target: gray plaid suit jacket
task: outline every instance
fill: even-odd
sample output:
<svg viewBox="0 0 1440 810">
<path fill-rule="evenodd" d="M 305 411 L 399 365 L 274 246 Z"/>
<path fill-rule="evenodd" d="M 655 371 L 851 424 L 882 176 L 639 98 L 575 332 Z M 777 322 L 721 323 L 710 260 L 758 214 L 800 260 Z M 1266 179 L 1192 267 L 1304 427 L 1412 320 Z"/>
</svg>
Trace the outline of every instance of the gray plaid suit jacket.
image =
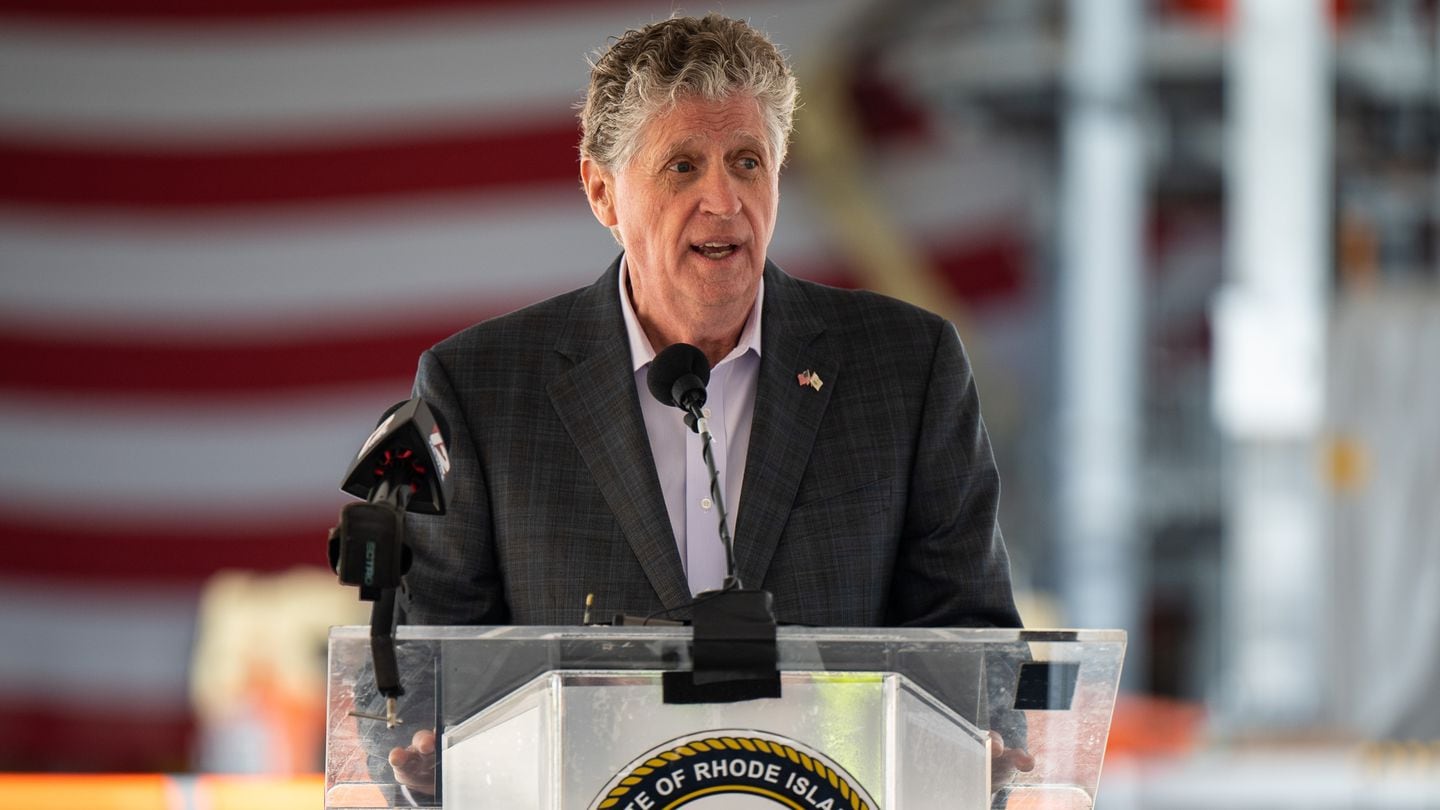
<svg viewBox="0 0 1440 810">
<path fill-rule="evenodd" d="M 1000 484 L 967 360 L 954 327 L 938 316 L 873 293 L 834 289 L 792 278 L 770 263 L 766 266 L 761 365 L 742 500 L 735 518 L 735 553 L 742 582 L 772 591 L 777 618 L 782 622 L 829 626 L 1019 626 L 997 514 Z M 683 608 L 690 597 L 643 424 L 617 292 L 618 258 L 595 284 L 471 327 L 434 346 L 421 357 L 414 393 L 442 412 L 449 425 L 454 497 L 444 517 L 408 516 L 407 530 L 415 557 L 400 598 L 406 622 L 436 624 L 574 624 L 582 621 L 586 594 L 595 594 L 594 618 Z M 796 378 L 811 369 L 824 381 L 818 392 Z"/>
</svg>

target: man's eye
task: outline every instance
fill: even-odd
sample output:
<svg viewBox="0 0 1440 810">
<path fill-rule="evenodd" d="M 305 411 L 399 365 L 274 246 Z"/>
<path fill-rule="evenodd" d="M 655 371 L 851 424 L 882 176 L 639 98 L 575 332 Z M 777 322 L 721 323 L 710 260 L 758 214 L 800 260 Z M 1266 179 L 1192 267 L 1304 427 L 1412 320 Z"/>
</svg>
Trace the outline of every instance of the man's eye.
<svg viewBox="0 0 1440 810">
<path fill-rule="evenodd" d="M 671 169 L 679 173 L 688 173 L 693 172 L 695 168 L 693 162 L 681 160 L 676 162 L 671 165 Z"/>
<path fill-rule="evenodd" d="M 745 157 L 738 160 L 738 165 L 743 169 L 749 171 L 753 171 L 760 168 L 760 164 L 758 160 L 752 157 Z"/>
</svg>

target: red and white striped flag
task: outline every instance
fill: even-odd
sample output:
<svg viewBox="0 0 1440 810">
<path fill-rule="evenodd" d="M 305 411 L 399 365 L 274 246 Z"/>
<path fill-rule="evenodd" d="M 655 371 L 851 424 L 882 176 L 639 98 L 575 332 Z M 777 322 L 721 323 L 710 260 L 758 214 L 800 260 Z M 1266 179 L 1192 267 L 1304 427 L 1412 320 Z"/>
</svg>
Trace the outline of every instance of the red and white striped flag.
<svg viewBox="0 0 1440 810">
<path fill-rule="evenodd" d="M 0 768 L 183 769 L 191 718 L 186 683 L 198 588 L 217 570 L 324 565 L 326 531 L 343 501 L 339 477 L 384 408 L 406 397 L 419 351 L 464 325 L 594 280 L 617 252 L 609 234 L 594 221 L 578 188 L 575 111 L 587 74 L 585 56 L 628 27 L 670 15 L 670 3 L 559 0 L 0 0 L 0 649 Z M 905 226 L 949 265 L 1009 249 L 955 235 L 977 203 L 956 202 L 977 172 L 909 143 L 881 153 L 879 176 Z M 802 69 L 852 15 L 862 0 L 731 3 L 722 9 L 771 33 Z M 788 179 L 772 257 L 801 275 L 843 280 L 818 209 Z M 970 192 L 982 208 L 1012 204 Z"/>
</svg>

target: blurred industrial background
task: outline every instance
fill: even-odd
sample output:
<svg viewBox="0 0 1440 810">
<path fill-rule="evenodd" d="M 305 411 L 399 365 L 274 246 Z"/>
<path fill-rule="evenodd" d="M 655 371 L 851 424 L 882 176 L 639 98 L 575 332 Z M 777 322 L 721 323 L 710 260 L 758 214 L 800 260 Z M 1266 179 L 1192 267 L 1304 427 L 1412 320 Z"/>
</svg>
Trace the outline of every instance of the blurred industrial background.
<svg viewBox="0 0 1440 810">
<path fill-rule="evenodd" d="M 1108 808 L 1440 808 L 1440 2 L 1427 0 L 737 0 L 672 8 L 745 17 L 783 44 L 800 73 L 803 101 L 771 256 L 794 275 L 901 295 L 954 318 L 972 355 L 1005 486 L 1003 519 L 1029 626 L 1124 627 L 1132 641 L 1098 806 Z M 459 327 L 594 280 L 616 252 L 578 191 L 574 110 L 586 80 L 586 55 L 626 28 L 670 15 L 673 4 L 628 0 L 0 0 L 0 770 L 18 773 L 168 773 L 171 781 L 128 785 L 166 808 L 217 787 L 194 774 L 312 775 L 320 769 L 324 628 L 364 620 L 361 605 L 324 568 L 325 533 L 345 499 L 336 489 L 348 461 L 385 407 L 407 396 L 418 352 Z M 112 796 L 121 782 L 72 780 L 68 790 Z M 0 775 L 2 794 L 59 787 Z"/>
</svg>

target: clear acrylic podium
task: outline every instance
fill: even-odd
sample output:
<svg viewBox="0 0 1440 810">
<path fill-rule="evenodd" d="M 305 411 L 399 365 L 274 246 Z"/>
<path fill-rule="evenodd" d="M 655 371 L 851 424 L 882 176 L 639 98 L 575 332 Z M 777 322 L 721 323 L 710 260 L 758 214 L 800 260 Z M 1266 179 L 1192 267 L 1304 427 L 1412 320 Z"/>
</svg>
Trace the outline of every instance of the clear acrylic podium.
<svg viewBox="0 0 1440 810">
<path fill-rule="evenodd" d="M 711 810 L 777 807 L 826 810 L 1035 807 L 1081 810 L 1093 807 L 1124 651 L 1123 631 L 779 628 L 778 646 L 782 696 L 728 703 L 666 704 L 661 689 L 662 673 L 691 669 L 689 627 L 400 627 L 398 662 L 407 693 L 400 703 L 400 727 L 359 715 L 384 714 L 371 682 L 369 628 L 339 627 L 330 636 L 325 808 L 409 807 L 412 800 L 392 784 L 386 754 L 421 729 L 436 728 L 440 765 L 436 806 L 548 810 Z M 1035 757 L 1034 770 L 991 782 L 990 731 Z"/>
</svg>

